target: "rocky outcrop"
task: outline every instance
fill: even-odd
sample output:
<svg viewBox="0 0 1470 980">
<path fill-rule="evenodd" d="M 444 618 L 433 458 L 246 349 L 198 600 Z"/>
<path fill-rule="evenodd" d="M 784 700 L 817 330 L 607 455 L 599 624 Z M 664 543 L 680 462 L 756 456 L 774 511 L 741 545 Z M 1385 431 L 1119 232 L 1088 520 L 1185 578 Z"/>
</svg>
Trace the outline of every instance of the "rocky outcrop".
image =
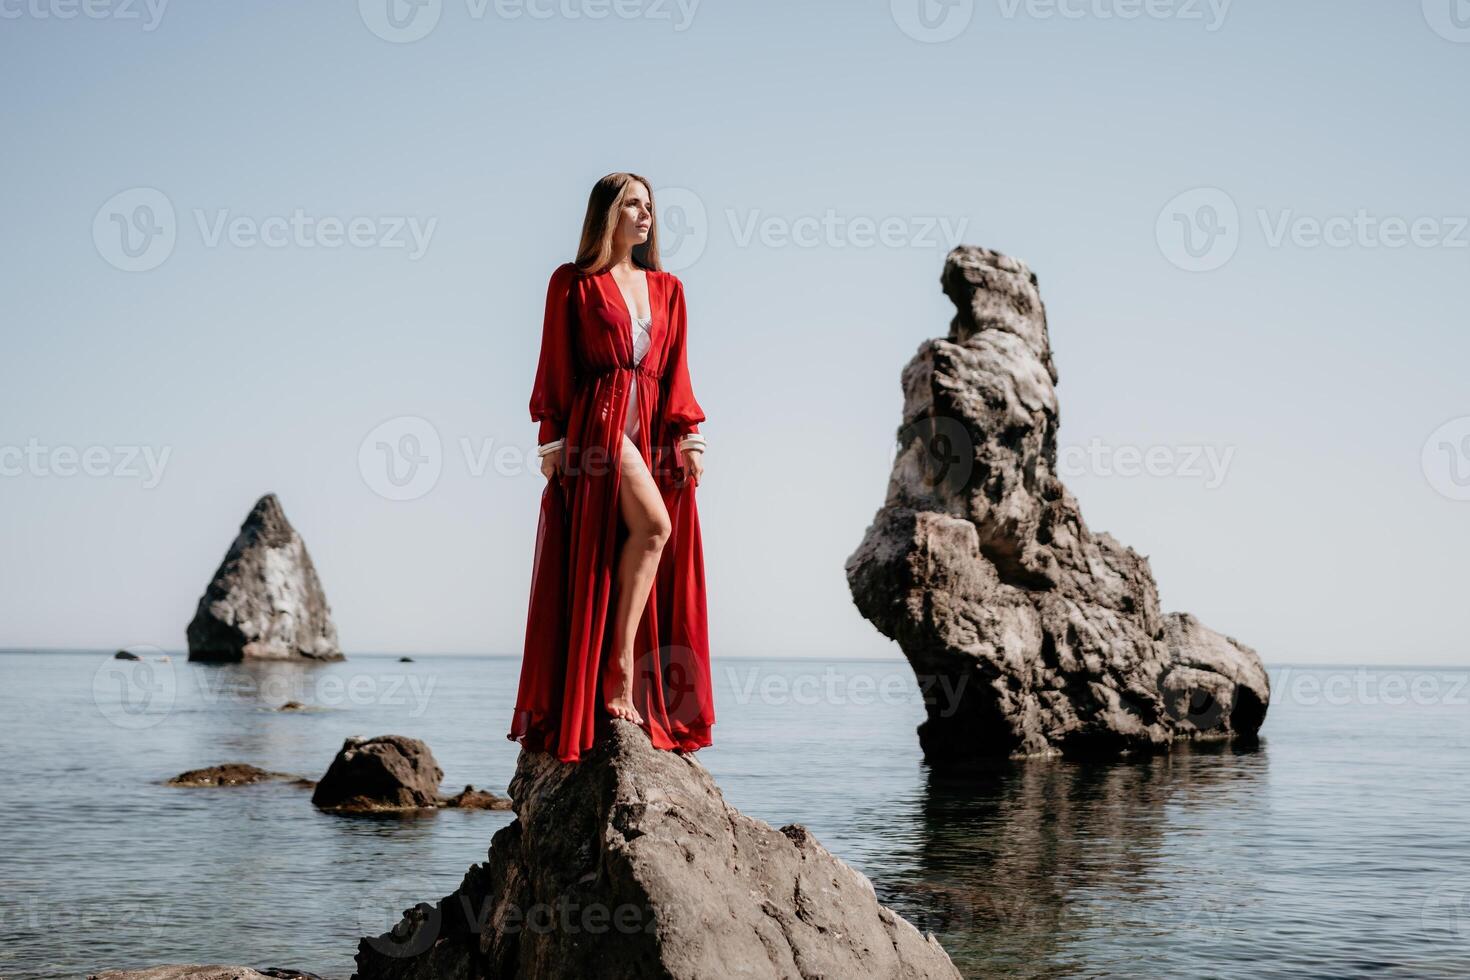
<svg viewBox="0 0 1470 980">
<path fill-rule="evenodd" d="M 433 808 L 437 806 L 443 773 L 428 746 L 421 740 L 399 735 L 384 735 L 371 738 L 356 736 L 348 737 L 317 785 L 311 803 L 322 809 L 350 812 L 365 812 Z"/>
<path fill-rule="evenodd" d="M 621 719 L 609 719 L 607 733 L 580 763 L 561 763 L 548 753 L 522 751 L 511 787 L 517 818 L 493 836 L 487 863 L 472 866 L 457 890 L 436 902 L 416 905 L 389 933 L 361 940 L 356 980 L 444 980 L 448 978 L 572 978 L 704 980 L 713 977 L 783 978 L 959 978 L 940 944 L 879 903 L 869 880 L 831 854 L 800 824 L 776 829 L 730 808 L 706 769 L 691 755 L 654 749 L 644 731 Z"/>
<path fill-rule="evenodd" d="M 343 660 L 329 606 L 304 542 L 287 520 L 275 494 L 266 494 L 254 505 L 200 601 L 194 618 L 187 628 L 189 660 L 236 661 L 248 658 Z"/>
<path fill-rule="evenodd" d="M 312 803 L 321 809 L 343 813 L 367 813 L 452 808 L 474 810 L 507 810 L 512 807 L 510 799 L 467 785 L 457 794 L 445 795 L 438 792 L 443 773 L 427 744 L 418 739 L 397 735 L 385 735 L 372 738 L 354 736 L 347 738 L 321 780 L 315 784 Z"/>
<path fill-rule="evenodd" d="M 1057 477 L 1058 380 L 1036 277 L 1022 261 L 982 248 L 960 245 L 948 255 L 940 284 L 958 309 L 946 337 L 926 340 L 901 374 L 905 406 L 885 501 L 845 566 L 851 593 L 861 613 L 900 645 L 926 692 L 927 720 L 918 728 L 922 747 L 930 761 L 1167 749 L 1176 738 L 1217 739 L 1254 736 L 1264 719 L 1270 693 L 1263 664 L 1252 649 L 1206 628 L 1189 614 L 1162 614 L 1147 557 L 1086 526 L 1076 500 Z"/>
</svg>

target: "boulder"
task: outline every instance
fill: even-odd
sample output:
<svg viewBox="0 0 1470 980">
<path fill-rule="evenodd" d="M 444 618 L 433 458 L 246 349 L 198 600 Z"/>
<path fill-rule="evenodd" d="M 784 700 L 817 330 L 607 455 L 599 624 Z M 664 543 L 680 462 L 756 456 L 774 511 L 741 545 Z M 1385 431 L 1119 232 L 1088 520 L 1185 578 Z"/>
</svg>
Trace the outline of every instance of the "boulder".
<svg viewBox="0 0 1470 980">
<path fill-rule="evenodd" d="M 1077 502 L 1056 474 L 1059 406 L 1045 311 L 1035 274 L 1021 261 L 984 248 L 960 245 L 948 254 L 940 285 L 958 308 L 945 337 L 925 340 L 902 373 L 903 415 L 885 501 L 845 566 L 851 593 L 858 610 L 903 649 L 926 694 L 927 719 L 919 728 L 920 743 L 929 762 L 1166 750 L 1176 739 L 1253 739 L 1270 702 L 1267 675 L 1255 650 L 1210 630 L 1190 615 L 1160 613 L 1157 588 L 1146 557 L 1085 524 Z"/>
<path fill-rule="evenodd" d="M 387 933 L 360 941 L 355 980 L 570 978 L 705 980 L 712 977 L 781 978 L 956 978 L 960 975 L 932 934 L 925 935 L 878 901 L 870 880 L 831 854 L 800 824 L 775 829 L 730 807 L 707 770 L 692 755 L 655 749 L 640 727 L 610 717 L 605 735 L 579 763 L 562 763 L 549 753 L 522 751 L 510 789 L 517 818 L 493 836 L 487 862 L 471 866 L 457 890 L 433 903 L 418 903 Z"/>
<path fill-rule="evenodd" d="M 440 799 L 438 789 L 444 775 L 428 746 L 421 740 L 399 735 L 384 735 L 371 738 L 349 736 L 314 790 L 311 803 L 322 809 L 343 812 L 378 812 L 437 808 Z"/>
<path fill-rule="evenodd" d="M 190 660 L 235 661 L 246 659 L 275 659 L 344 660 L 329 606 L 304 542 L 287 520 L 275 494 L 266 494 L 255 504 L 199 602 L 195 617 L 186 630 Z"/>
</svg>

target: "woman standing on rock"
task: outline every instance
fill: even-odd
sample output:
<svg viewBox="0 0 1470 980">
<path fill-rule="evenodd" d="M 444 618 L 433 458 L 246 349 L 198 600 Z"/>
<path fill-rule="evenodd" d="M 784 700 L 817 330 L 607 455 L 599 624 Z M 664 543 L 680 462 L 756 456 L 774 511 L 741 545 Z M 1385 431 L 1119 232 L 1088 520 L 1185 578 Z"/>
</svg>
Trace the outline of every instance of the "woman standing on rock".
<svg viewBox="0 0 1470 980">
<path fill-rule="evenodd" d="M 657 748 L 690 751 L 709 745 L 714 716 L 710 682 L 702 544 L 694 492 L 703 472 L 704 439 L 697 427 L 706 418 L 693 393 L 686 360 L 686 311 L 682 282 L 660 268 L 652 193 L 647 181 L 632 173 L 612 173 L 597 182 L 589 198 L 577 258 L 552 272 L 547 296 L 540 356 L 530 401 L 531 418 L 540 423 L 538 452 L 547 481 L 541 500 L 521 676 L 509 738 L 570 763 L 593 745 L 600 721 L 614 715 L 639 724 Z"/>
</svg>

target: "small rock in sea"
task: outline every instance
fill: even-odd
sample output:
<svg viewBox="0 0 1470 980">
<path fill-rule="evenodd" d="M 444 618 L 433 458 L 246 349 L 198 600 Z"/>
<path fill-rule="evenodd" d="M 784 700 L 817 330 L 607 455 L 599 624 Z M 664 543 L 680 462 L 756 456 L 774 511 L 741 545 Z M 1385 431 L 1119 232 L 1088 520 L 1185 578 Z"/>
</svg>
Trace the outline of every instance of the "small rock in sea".
<svg viewBox="0 0 1470 980">
<path fill-rule="evenodd" d="M 291 700 L 282 704 L 278 709 L 281 711 L 300 711 L 305 709 L 305 705 L 299 701 Z"/>
<path fill-rule="evenodd" d="M 343 812 L 377 812 L 437 808 L 443 773 L 428 746 L 421 740 L 399 735 L 384 735 L 371 738 L 352 736 L 347 738 L 313 793 L 312 803 L 322 809 Z"/>
<path fill-rule="evenodd" d="M 186 629 L 190 661 L 238 661 L 248 659 L 344 660 L 330 608 L 303 540 L 287 520 L 275 494 L 266 494 L 254 505 L 200 601 L 193 620 Z"/>
<path fill-rule="evenodd" d="M 414 662 L 413 658 L 407 656 L 399 657 L 399 662 L 404 663 L 410 663 Z"/>
<path fill-rule="evenodd" d="M 287 968 L 269 967 L 259 971 L 244 966 L 232 965 L 180 965 L 155 966 L 137 970 L 112 970 L 89 974 L 87 980 L 269 980 L 324 980 L 318 974 Z"/>
<path fill-rule="evenodd" d="M 140 661 L 142 658 L 137 655 L 125 650 L 118 650 L 114 656 L 114 659 L 134 661 Z"/>
<path fill-rule="evenodd" d="M 512 801 L 506 797 L 502 797 L 488 791 L 477 790 L 471 785 L 467 785 L 461 793 L 448 797 L 441 797 L 440 806 L 448 808 L 496 810 L 512 810 Z"/>
<path fill-rule="evenodd" d="M 516 819 L 493 835 L 487 863 L 471 865 L 457 891 L 435 902 L 419 902 L 386 934 L 361 939 L 354 980 L 432 980 L 479 977 L 536 977 L 540 980 L 706 980 L 718 977 L 824 977 L 848 980 L 959 980 L 960 975 L 938 941 L 879 903 L 870 880 L 824 849 L 800 824 L 775 829 L 728 806 L 709 772 L 690 754 L 655 749 L 644 731 L 626 720 L 607 718 L 605 735 L 579 763 L 560 763 L 552 754 L 522 750 L 511 787 Z"/>
<path fill-rule="evenodd" d="M 249 764 L 239 763 L 227 763 L 200 769 L 188 771 L 167 780 L 168 785 L 196 787 L 231 786 L 239 786 L 280 779 L 291 780 L 300 779 L 296 775 L 288 773 L 268 771 Z"/>
</svg>

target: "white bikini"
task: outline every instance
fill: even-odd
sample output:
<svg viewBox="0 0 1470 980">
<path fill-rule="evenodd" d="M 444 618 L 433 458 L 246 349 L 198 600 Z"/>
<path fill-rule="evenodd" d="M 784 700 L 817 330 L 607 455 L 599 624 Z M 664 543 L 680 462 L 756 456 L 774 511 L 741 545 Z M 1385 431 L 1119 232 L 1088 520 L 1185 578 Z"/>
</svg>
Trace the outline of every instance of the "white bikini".
<svg viewBox="0 0 1470 980">
<path fill-rule="evenodd" d="M 651 315 L 642 318 L 632 317 L 633 358 L 636 367 L 641 362 L 649 347 L 651 338 L 649 332 Z M 627 414 L 625 420 L 624 431 L 636 444 L 640 428 L 637 405 L 638 384 L 636 378 L 630 386 Z"/>
<path fill-rule="evenodd" d="M 649 349 L 651 342 L 650 330 L 652 318 L 651 314 L 645 317 L 630 316 L 634 365 L 639 365 Z M 635 378 L 630 390 L 624 429 L 625 434 L 636 443 L 640 429 L 637 401 L 637 383 Z M 705 440 L 701 434 L 691 433 L 679 442 L 680 448 L 690 448 L 705 449 Z M 543 456 L 561 447 L 564 443 L 564 438 L 559 438 L 549 443 L 538 446 L 538 455 Z"/>
</svg>

